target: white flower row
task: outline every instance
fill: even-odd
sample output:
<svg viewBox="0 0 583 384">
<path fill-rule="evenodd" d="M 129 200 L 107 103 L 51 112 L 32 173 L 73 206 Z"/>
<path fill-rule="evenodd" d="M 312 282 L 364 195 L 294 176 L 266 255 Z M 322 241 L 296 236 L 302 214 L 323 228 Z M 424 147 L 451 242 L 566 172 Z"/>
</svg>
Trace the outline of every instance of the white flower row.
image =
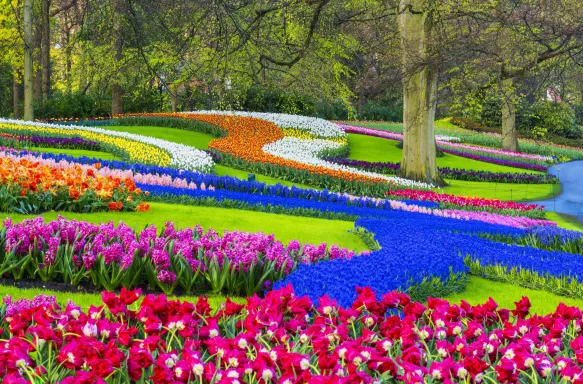
<svg viewBox="0 0 583 384">
<path fill-rule="evenodd" d="M 435 138 L 437 141 L 454 142 L 461 143 L 461 139 L 458 137 L 443 135 L 436 135 Z"/>
<path fill-rule="evenodd" d="M 0 123 L 16 124 L 26 126 L 35 126 L 51 129 L 79 130 L 112 136 L 139 142 L 157 147 L 165 151 L 170 155 L 171 161 L 170 165 L 180 169 L 184 169 L 203 172 L 209 172 L 212 168 L 214 163 L 210 155 L 205 152 L 186 145 L 171 142 L 161 139 L 147 136 L 92 127 L 72 125 L 62 125 L 6 119 L 0 118 Z"/>
<path fill-rule="evenodd" d="M 409 180 L 397 177 L 382 175 L 376 173 L 364 171 L 348 166 L 332 163 L 319 158 L 318 156 L 322 151 L 332 149 L 337 149 L 342 146 L 335 142 L 329 140 L 315 139 L 302 139 L 289 137 L 286 137 L 273 143 L 267 144 L 263 147 L 263 151 L 272 155 L 286 159 L 314 166 L 319 166 L 338 171 L 343 171 L 386 180 L 387 182 L 391 181 L 396 184 L 403 186 L 414 188 L 432 188 L 429 184 Z"/>
<path fill-rule="evenodd" d="M 293 128 L 306 131 L 318 137 L 330 138 L 345 137 L 343 129 L 336 124 L 320 118 L 296 115 L 276 113 L 245 112 L 243 111 L 214 111 L 202 111 L 184 112 L 192 114 L 205 114 L 228 115 L 259 118 L 271 122 L 283 129 L 289 128 Z"/>
</svg>

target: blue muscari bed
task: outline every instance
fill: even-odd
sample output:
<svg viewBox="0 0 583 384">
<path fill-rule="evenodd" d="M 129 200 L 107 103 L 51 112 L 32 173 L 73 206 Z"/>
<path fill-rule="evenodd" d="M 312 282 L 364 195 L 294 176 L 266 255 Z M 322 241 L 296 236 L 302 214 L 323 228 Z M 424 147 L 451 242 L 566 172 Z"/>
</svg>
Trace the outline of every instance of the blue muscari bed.
<svg viewBox="0 0 583 384">
<path fill-rule="evenodd" d="M 156 196 L 207 198 L 238 201 L 254 205 L 271 205 L 290 209 L 301 208 L 346 214 L 357 217 L 356 226 L 364 228 L 373 233 L 381 249 L 364 256 L 355 257 L 350 260 L 338 260 L 322 262 L 312 265 L 302 265 L 294 272 L 273 286 L 277 288 L 292 283 L 297 294 L 310 296 L 313 300 L 326 294 L 343 305 L 350 305 L 355 298 L 355 286 L 369 286 L 378 292 L 386 292 L 396 289 L 406 289 L 434 276 L 444 282 L 454 274 L 466 273 L 468 269 L 464 263 L 464 258 L 468 256 L 484 265 L 500 265 L 509 268 L 527 269 L 546 276 L 569 277 L 583 283 L 579 270 L 583 272 L 583 258 L 574 254 L 506 244 L 487 239 L 476 235 L 485 234 L 517 237 L 531 235 L 540 236 L 544 242 L 556 238 L 574 241 L 583 237 L 583 233 L 556 228 L 543 228 L 521 229 L 475 221 L 458 220 L 423 214 L 394 210 L 386 203 L 378 205 L 368 198 L 361 198 L 353 200 L 325 190 L 321 191 L 246 181 L 227 176 L 219 176 L 155 166 L 87 158 L 77 158 L 65 155 L 41 154 L 42 158 L 51 158 L 89 164 L 99 162 L 104 166 L 120 169 L 130 169 L 135 172 L 164 174 L 215 187 L 215 191 L 138 184 L 138 186 Z M 431 208 L 438 206 L 434 203 L 414 201 L 410 203 Z"/>
</svg>

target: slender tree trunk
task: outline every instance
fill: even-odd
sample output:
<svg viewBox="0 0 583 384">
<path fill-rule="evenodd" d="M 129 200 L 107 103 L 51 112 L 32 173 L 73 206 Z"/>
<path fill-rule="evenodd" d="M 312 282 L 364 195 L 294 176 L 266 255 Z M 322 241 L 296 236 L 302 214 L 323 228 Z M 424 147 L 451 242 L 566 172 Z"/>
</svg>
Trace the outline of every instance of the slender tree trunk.
<svg viewBox="0 0 583 384">
<path fill-rule="evenodd" d="M 41 45 L 40 49 L 41 55 L 42 81 L 42 96 L 45 100 L 49 97 L 51 83 L 50 64 L 50 17 L 49 13 L 51 0 L 41 0 Z"/>
<path fill-rule="evenodd" d="M 171 96 L 171 100 L 172 112 L 175 113 L 177 112 L 178 100 L 178 96 L 175 90 L 174 90 Z"/>
<path fill-rule="evenodd" d="M 85 50 L 82 44 L 81 43 L 79 48 L 81 51 L 80 56 L 79 69 L 80 67 L 79 80 L 79 88 L 83 90 L 84 89 L 86 89 L 87 83 L 88 83 L 86 69 L 86 55 Z"/>
<path fill-rule="evenodd" d="M 23 14 L 24 32 L 24 110 L 24 119 L 29 121 L 34 119 L 33 102 L 34 95 L 33 84 L 33 52 L 34 46 L 32 24 L 33 24 L 32 17 L 32 12 L 33 0 L 24 0 Z"/>
<path fill-rule="evenodd" d="M 21 99 L 20 101 L 21 94 L 20 96 L 20 91 L 21 85 L 17 74 L 13 74 L 13 118 L 15 119 L 19 119 L 21 118 L 20 107 Z"/>
<path fill-rule="evenodd" d="M 519 146 L 516 127 L 515 103 L 513 97 L 513 79 L 507 79 L 503 81 L 504 91 L 502 97 L 501 109 L 502 115 L 502 149 L 517 152 L 519 151 Z"/>
<path fill-rule="evenodd" d="M 66 64 L 65 69 L 66 82 L 68 91 L 71 92 L 72 88 L 72 48 L 70 42 L 70 36 L 71 34 L 70 29 L 67 29 L 65 36 L 64 53 L 65 51 L 65 60 Z"/>
<path fill-rule="evenodd" d="M 433 22 L 431 12 L 421 12 L 428 6 L 425 0 L 401 0 L 400 5 L 399 25 L 403 55 L 403 66 L 404 76 L 403 80 L 404 108 L 403 114 L 404 124 L 404 131 L 403 152 L 400 173 L 401 177 L 440 186 L 445 184 L 439 175 L 436 163 L 436 148 L 434 126 L 435 113 L 437 100 L 437 73 L 426 64 L 429 53 L 428 43 L 430 38 Z"/>
<path fill-rule="evenodd" d="M 33 56 L 34 78 L 33 91 L 34 89 L 34 97 L 35 101 L 42 99 L 42 68 L 37 64 L 41 63 L 41 51 L 42 33 L 42 29 L 40 23 L 35 24 L 34 8 L 33 9 L 33 21 L 34 41 Z"/>
<path fill-rule="evenodd" d="M 123 33 L 121 23 L 121 16 L 123 12 L 123 0 L 116 0 L 115 5 L 115 14 L 113 15 L 114 45 L 114 57 L 116 73 L 113 78 L 112 89 L 112 116 L 123 112 L 122 105 L 122 89 L 120 75 L 120 66 L 122 57 L 124 40 L 123 39 Z"/>
</svg>

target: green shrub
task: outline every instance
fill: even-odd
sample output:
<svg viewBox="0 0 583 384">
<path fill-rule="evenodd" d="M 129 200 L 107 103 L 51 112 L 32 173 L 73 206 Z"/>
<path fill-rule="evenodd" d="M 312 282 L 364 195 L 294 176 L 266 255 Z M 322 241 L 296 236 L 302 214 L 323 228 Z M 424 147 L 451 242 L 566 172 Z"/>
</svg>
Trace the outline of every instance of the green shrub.
<svg viewBox="0 0 583 384">
<path fill-rule="evenodd" d="M 575 112 L 566 102 L 558 103 L 551 101 L 546 101 L 544 102 L 535 103 L 531 105 L 532 115 L 532 126 L 528 127 L 522 127 L 531 131 L 536 127 L 545 128 L 549 133 L 560 136 L 573 139 L 581 137 L 581 129 L 577 126 Z"/>
<path fill-rule="evenodd" d="M 470 130 L 480 132 L 487 132 L 500 133 L 502 129 L 498 128 L 492 128 L 482 123 L 474 121 L 468 118 L 462 117 L 452 117 L 450 120 L 451 123 L 459 127 Z"/>
</svg>

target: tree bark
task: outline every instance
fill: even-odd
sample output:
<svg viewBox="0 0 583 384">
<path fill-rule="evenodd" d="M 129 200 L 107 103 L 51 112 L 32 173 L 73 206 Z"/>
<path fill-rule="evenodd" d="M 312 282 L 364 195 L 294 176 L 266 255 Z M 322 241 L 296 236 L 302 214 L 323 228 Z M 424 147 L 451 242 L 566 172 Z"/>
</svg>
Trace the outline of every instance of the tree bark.
<svg viewBox="0 0 583 384">
<path fill-rule="evenodd" d="M 49 13 L 51 0 L 41 0 L 41 47 L 40 47 L 42 75 L 42 98 L 46 100 L 49 96 L 51 83 L 50 62 L 50 15 Z"/>
<path fill-rule="evenodd" d="M 21 118 L 20 107 L 20 91 L 21 85 L 19 81 L 18 76 L 19 75 L 15 74 L 13 76 L 13 118 L 15 119 L 19 119 Z"/>
<path fill-rule="evenodd" d="M 504 89 L 501 106 L 502 112 L 502 149 L 515 152 L 519 152 L 519 146 L 516 127 L 515 103 L 512 96 L 513 81 L 511 78 L 503 81 Z"/>
<path fill-rule="evenodd" d="M 172 112 L 175 113 L 177 112 L 178 102 L 178 94 L 177 89 L 175 86 L 171 94 L 171 102 Z"/>
<path fill-rule="evenodd" d="M 434 125 L 437 96 L 437 72 L 428 65 L 427 60 L 430 53 L 428 44 L 433 26 L 432 13 L 425 11 L 419 12 L 428 6 L 425 0 L 400 0 L 399 26 L 402 47 L 404 108 L 403 114 L 404 126 L 403 152 L 400 172 L 400 176 L 413 180 L 423 182 L 437 186 L 445 185 L 439 174 L 436 163 L 436 151 Z"/>
<path fill-rule="evenodd" d="M 32 17 L 32 12 L 33 0 L 24 0 L 23 14 L 24 32 L 24 111 L 24 120 L 30 121 L 34 119 L 33 101 L 34 97 L 33 80 L 34 75 L 33 70 L 33 52 L 34 46 L 32 24 L 33 24 Z"/>
<path fill-rule="evenodd" d="M 121 16 L 123 12 L 123 0 L 116 0 L 115 5 L 115 12 L 113 16 L 114 48 L 113 46 L 114 54 L 115 69 L 118 72 L 113 75 L 112 90 L 112 116 L 123 113 L 122 102 L 122 89 L 120 75 L 120 65 L 122 57 L 124 40 L 123 37 L 123 32 L 121 24 Z"/>
</svg>

